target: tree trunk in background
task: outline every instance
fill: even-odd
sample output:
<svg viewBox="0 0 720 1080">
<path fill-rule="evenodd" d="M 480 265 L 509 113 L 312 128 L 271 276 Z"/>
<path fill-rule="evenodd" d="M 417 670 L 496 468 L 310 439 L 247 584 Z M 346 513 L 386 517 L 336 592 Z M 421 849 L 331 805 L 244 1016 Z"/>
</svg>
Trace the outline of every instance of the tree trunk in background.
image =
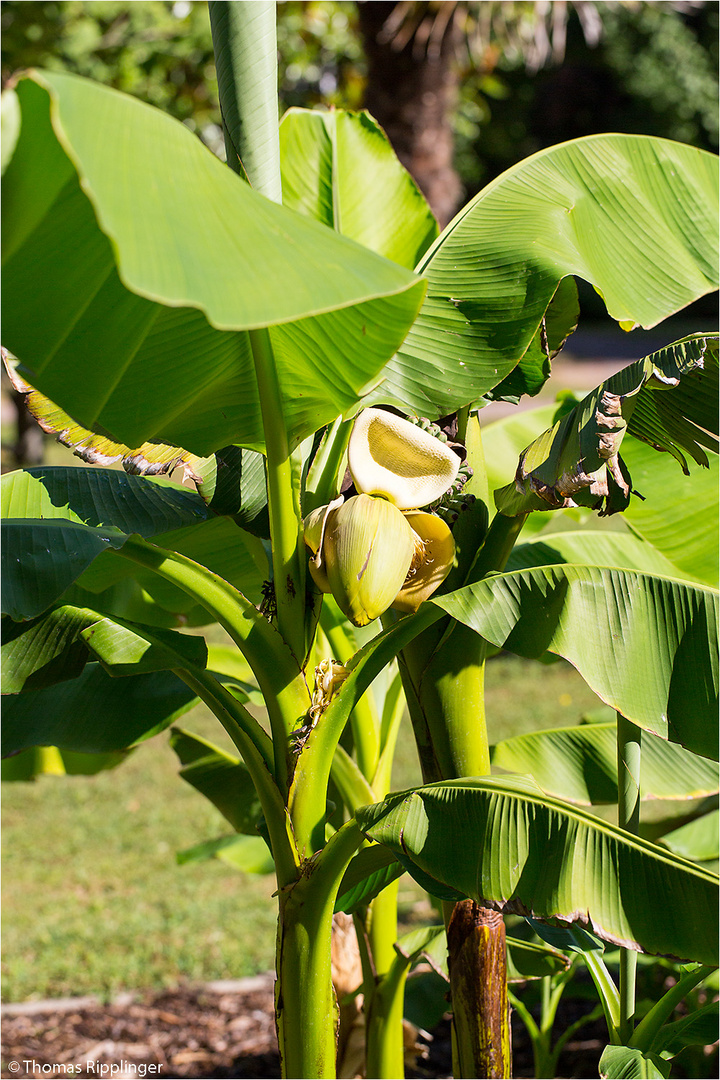
<svg viewBox="0 0 720 1080">
<path fill-rule="evenodd" d="M 451 19 L 436 50 L 429 55 L 424 45 L 420 49 L 413 35 L 401 50 L 383 38 L 382 29 L 388 17 L 396 7 L 395 3 L 373 1 L 358 4 L 359 25 L 368 62 L 368 78 L 364 105 L 386 132 L 399 158 L 422 190 L 442 229 L 455 214 L 462 195 L 462 185 L 453 167 L 453 135 L 450 118 L 457 97 L 459 77 L 454 61 L 457 32 Z"/>
<path fill-rule="evenodd" d="M 44 442 L 42 430 L 25 405 L 25 395 L 11 388 L 9 395 L 16 412 L 16 438 L 12 450 L 13 459 L 12 468 L 27 468 L 42 464 L 44 456 Z"/>
</svg>

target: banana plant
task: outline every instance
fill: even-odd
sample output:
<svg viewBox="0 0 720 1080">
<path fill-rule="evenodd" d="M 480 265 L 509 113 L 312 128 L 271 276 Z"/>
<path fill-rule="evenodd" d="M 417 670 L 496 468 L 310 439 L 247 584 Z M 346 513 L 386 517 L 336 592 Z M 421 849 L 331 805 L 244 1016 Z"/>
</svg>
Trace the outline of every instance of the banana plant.
<svg viewBox="0 0 720 1080">
<path fill-rule="evenodd" d="M 713 793 L 704 760 L 717 755 L 715 591 L 706 580 L 708 497 L 685 544 L 685 518 L 667 496 L 678 473 L 685 503 L 715 451 L 718 338 L 694 334 L 642 359 L 534 431 L 513 453 L 485 460 L 478 408 L 538 392 L 578 318 L 576 277 L 590 282 L 623 327 L 652 326 L 717 286 L 716 161 L 691 147 L 638 136 L 592 136 L 540 152 L 492 182 L 439 234 L 424 201 L 369 115 L 292 110 L 277 127 L 273 5 L 210 4 L 228 161 L 225 167 L 182 125 L 126 96 L 70 75 L 34 71 L 19 79 L 4 103 L 4 341 L 11 376 L 45 426 L 96 466 L 121 461 L 125 470 L 38 468 L 3 477 L 5 754 L 115 755 L 165 730 L 199 699 L 214 713 L 237 749 L 234 758 L 176 728 L 172 738 L 186 779 L 215 802 L 238 835 L 212 849 L 262 867 L 270 852 L 278 881 L 277 1022 L 284 1077 L 336 1076 L 336 1003 L 331 980 L 330 940 L 334 910 L 354 912 L 363 959 L 369 1076 L 402 1076 L 402 989 L 408 969 L 439 935 L 397 943 L 394 884 L 405 869 L 444 904 L 453 997 L 456 1076 L 509 1076 L 503 911 L 526 915 L 535 931 L 581 953 L 598 987 L 609 1030 L 608 1069 L 663 1060 L 665 1026 L 676 1004 L 717 962 L 716 920 L 677 920 L 677 910 L 715 911 L 717 879 L 706 867 L 640 835 L 638 791 L 662 775 L 667 787 Z M 569 659 L 619 719 L 601 736 L 617 746 L 618 764 L 604 775 L 620 810 L 616 827 L 582 807 L 601 800 L 580 786 L 598 749 L 591 739 L 544 741 L 547 768 L 522 746 L 489 747 L 483 697 L 485 656 L 494 648 Z M 635 1026 L 633 955 L 638 951 L 677 957 L 691 965 L 675 991 Z M 425 784 L 409 792 L 391 793 L 390 769 L 403 703 L 401 682 L 415 731 Z M 653 457 L 647 474 L 663 476 L 650 511 L 633 515 L 640 485 L 627 445 L 637 440 Z M 626 516 L 633 532 L 564 527 L 597 513 Z M 234 646 L 215 648 L 187 629 L 216 621 Z M 621 948 L 619 987 L 602 957 L 603 941 Z M 493 992 L 473 999 L 478 964 Z M 268 715 L 263 727 L 246 707 L 261 701 Z M 166 479 L 179 466 L 196 491 Z"/>
</svg>

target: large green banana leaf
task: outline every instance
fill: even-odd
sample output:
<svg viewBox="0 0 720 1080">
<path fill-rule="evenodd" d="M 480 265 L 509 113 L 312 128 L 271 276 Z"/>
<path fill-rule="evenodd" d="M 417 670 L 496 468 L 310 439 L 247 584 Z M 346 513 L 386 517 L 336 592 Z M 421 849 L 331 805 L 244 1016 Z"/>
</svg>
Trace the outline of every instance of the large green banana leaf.
<svg viewBox="0 0 720 1080">
<path fill-rule="evenodd" d="M 21 375 L 86 428 L 105 431 L 132 448 L 152 438 L 205 455 L 232 442 L 256 449 L 263 448 L 262 423 L 247 329 L 270 326 L 281 385 L 285 422 L 296 442 L 356 404 L 405 335 L 421 303 L 425 285 L 419 278 L 321 225 L 260 196 L 222 164 L 182 124 L 131 98 L 75 76 L 47 72 L 22 79 L 16 88 L 23 114 L 20 137 L 3 179 L 5 344 L 22 362 Z"/>
<path fill-rule="evenodd" d="M 663 834 L 661 842 L 673 852 L 686 858 L 701 861 L 717 861 L 720 856 L 718 827 L 719 821 L 719 810 L 715 808 L 702 816 L 690 821 L 671 831 Z"/>
<path fill-rule="evenodd" d="M 559 285 L 571 274 L 590 282 L 603 297 L 610 315 L 628 328 L 636 324 L 649 328 L 717 286 L 718 189 L 717 158 L 694 148 L 652 137 L 614 134 L 590 136 L 544 150 L 512 167 L 480 192 L 450 223 L 416 268 L 428 277 L 428 292 L 419 316 L 396 356 L 385 368 L 386 379 L 375 398 L 432 418 L 445 415 L 493 390 L 525 356 L 537 375 L 549 374 L 548 355 L 574 327 L 578 312 Z M 525 387 L 535 393 L 544 380 L 525 373 Z M 519 387 L 511 385 L 507 397 L 516 398 Z"/>
<path fill-rule="evenodd" d="M 78 677 L 88 661 L 88 648 L 79 636 L 81 630 L 99 619 L 98 613 L 90 609 L 66 605 L 61 605 L 34 619 L 18 623 L 7 617 L 2 618 L 2 644 L 0 651 L 2 666 L 2 691 L 7 695 L 43 688 Z"/>
<path fill-rule="evenodd" d="M 491 761 L 494 766 L 509 772 L 530 774 L 543 790 L 566 801 L 579 804 L 617 803 L 617 732 L 615 723 L 595 723 L 518 735 L 502 741 L 491 748 Z M 717 793 L 719 781 L 717 766 L 706 758 L 692 753 L 677 745 L 646 732 L 642 738 L 640 793 L 642 799 L 691 799 Z"/>
<path fill-rule="evenodd" d="M 57 519 L 49 521 L 13 519 L 2 523 L 3 612 L 15 619 L 32 618 L 45 610 L 59 598 L 91 562 L 111 547 L 120 548 L 128 537 L 111 529 L 89 528 L 75 522 Z"/>
<path fill-rule="evenodd" d="M 206 460 L 177 447 L 155 442 L 146 442 L 141 447 L 131 448 L 114 440 L 105 433 L 92 431 L 77 423 L 72 417 L 44 395 L 39 392 L 17 373 L 18 361 L 11 359 L 3 348 L 3 359 L 7 372 L 16 391 L 25 395 L 25 406 L 46 433 L 55 436 L 59 442 L 73 450 L 74 454 L 91 465 L 110 466 L 120 462 L 125 471 L 132 474 L 149 475 L 166 475 L 182 465 L 186 475 L 194 476 L 199 463 Z"/>
<path fill-rule="evenodd" d="M 670 1076 L 671 1068 L 670 1062 L 665 1060 L 655 1053 L 644 1053 L 638 1049 L 625 1046 L 609 1045 L 605 1049 L 601 1057 L 599 1065 L 600 1075 L 607 1080 L 663 1080 Z"/>
<path fill-rule="evenodd" d="M 93 654 L 104 663 L 111 675 L 134 675 L 188 665 L 206 668 L 208 652 L 204 638 L 157 627 L 149 627 L 109 618 L 93 610 L 65 604 L 51 610 L 38 618 L 18 623 L 3 618 L 2 668 L 3 694 L 15 694 L 40 689 L 78 677 Z"/>
<path fill-rule="evenodd" d="M 207 647 L 203 638 L 181 634 L 175 631 L 125 623 L 99 615 L 93 622 L 80 630 L 78 636 L 83 641 L 92 657 L 100 661 L 105 669 L 111 676 L 119 678 L 136 676 L 144 673 L 173 670 L 180 668 L 205 668 L 207 660 Z"/>
<path fill-rule="evenodd" d="M 152 543 L 179 553 L 206 567 L 234 586 L 255 603 L 260 603 L 263 580 L 268 576 L 267 560 L 260 540 L 236 526 L 228 517 L 212 518 L 198 526 L 192 526 L 152 537 Z M 159 605 L 168 611 L 182 613 L 193 610 L 195 602 L 177 587 L 146 570 L 111 552 L 106 552 L 93 562 L 78 579 L 78 585 L 96 594 L 128 579 L 129 575 L 148 591 Z"/>
<path fill-rule="evenodd" d="M 381 803 L 359 809 L 356 817 L 366 835 L 389 847 L 412 874 L 427 875 L 477 901 L 510 912 L 583 925 L 602 939 L 651 952 L 715 965 L 718 951 L 717 876 L 592 816 L 544 794 L 532 782 L 520 777 L 451 780 L 392 795 Z M 678 912 L 695 912 L 694 918 L 678 918 Z"/>
<path fill-rule="evenodd" d="M 506 571 L 563 563 L 581 564 L 632 569 L 660 576 L 680 577 L 676 566 L 652 545 L 629 532 L 587 528 L 554 532 L 547 531 L 525 543 L 519 543 L 513 548 L 506 565 Z"/>
<path fill-rule="evenodd" d="M 96 754 L 123 749 L 162 730 L 195 702 L 195 696 L 174 673 L 180 668 L 200 672 L 209 667 L 237 700 L 262 704 L 262 698 L 247 680 L 249 667 L 230 650 L 213 648 L 209 656 L 204 638 L 106 617 L 94 611 L 65 605 L 25 624 L 11 624 L 2 645 L 3 687 L 3 755 L 15 754 L 31 746 L 52 746 L 81 753 Z M 257 731 L 262 740 L 268 739 L 258 726 Z"/>
<path fill-rule="evenodd" d="M 87 664 L 79 677 L 60 684 L 3 698 L 2 755 L 11 754 L 35 745 L 50 746 L 91 754 L 122 750 L 163 730 L 190 708 L 197 700 L 195 694 L 170 671 L 147 673 L 123 679 L 112 678 L 98 663 Z"/>
<path fill-rule="evenodd" d="M 635 439 L 626 439 L 623 445 L 623 458 L 632 477 L 634 488 L 644 496 L 643 500 L 632 498 L 623 516 L 631 528 L 650 543 L 676 566 L 681 574 L 718 587 L 718 510 L 719 474 L 717 457 L 711 456 L 707 470 L 690 464 L 690 476 L 685 477 L 670 454 L 658 455 L 652 448 Z"/>
<path fill-rule="evenodd" d="M 110 470 L 59 466 L 38 466 L 33 468 L 5 474 L 2 478 L 2 516 L 4 520 L 18 519 L 65 520 L 91 527 L 102 527 L 149 537 L 206 521 L 211 515 L 201 498 L 192 491 L 159 479 L 148 479 Z"/>
<path fill-rule="evenodd" d="M 404 867 L 397 860 L 389 849 L 381 845 L 370 845 L 361 849 L 350 862 L 342 878 L 335 903 L 335 912 L 344 912 L 350 914 L 369 903 L 381 891 L 404 872 Z"/>
<path fill-rule="evenodd" d="M 161 606 L 172 612 L 187 612 L 195 605 L 180 590 L 107 550 L 121 547 L 130 533 L 137 533 L 194 559 L 259 599 L 267 564 L 261 540 L 239 528 L 227 517 L 215 517 L 198 494 L 158 479 L 153 480 L 100 469 L 61 467 L 40 467 L 4 475 L 2 479 L 2 527 L 3 611 L 17 619 L 35 617 L 61 597 L 74 581 L 90 592 L 99 593 L 133 575 Z"/>
<path fill-rule="evenodd" d="M 283 199 L 285 204 L 333 228 L 378 253 L 410 269 L 414 268 L 438 233 L 437 224 L 424 197 L 397 158 L 384 132 L 367 112 L 354 113 L 341 110 L 317 111 L 290 109 L 283 117 L 280 127 L 280 141 Z"/>
<path fill-rule="evenodd" d="M 717 592 L 709 588 L 629 570 L 578 565 L 554 565 L 497 574 L 431 601 L 493 644 L 528 657 L 539 657 L 547 650 L 567 658 L 601 699 L 644 728 L 705 756 L 717 757 L 718 721 Z"/>
<path fill-rule="evenodd" d="M 79 585 L 87 571 L 58 598 L 57 604 L 91 609 L 97 613 L 127 621 L 167 629 L 185 629 L 204 626 L 215 619 L 189 596 L 177 589 L 171 598 L 166 593 L 164 579 L 148 573 L 146 577 L 139 573 L 134 577 L 127 576 L 100 591 L 91 591 Z M 89 572 L 94 573 L 96 567 L 104 563 L 107 553 L 100 555 L 92 565 Z"/>
</svg>

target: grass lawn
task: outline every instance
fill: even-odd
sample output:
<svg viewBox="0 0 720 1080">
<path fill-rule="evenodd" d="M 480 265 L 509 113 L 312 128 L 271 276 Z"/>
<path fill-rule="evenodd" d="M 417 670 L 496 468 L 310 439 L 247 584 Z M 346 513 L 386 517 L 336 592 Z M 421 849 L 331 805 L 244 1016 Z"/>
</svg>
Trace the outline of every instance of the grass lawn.
<svg viewBox="0 0 720 1080">
<path fill-rule="evenodd" d="M 170 987 L 181 981 L 242 977 L 273 967 L 275 920 L 274 877 L 242 874 L 217 861 L 176 866 L 175 852 L 231 831 L 218 812 L 177 776 L 177 760 L 163 734 L 137 749 L 120 768 L 94 777 L 43 777 L 35 783 L 3 784 L 3 999 L 8 1001 L 89 994 L 111 997 L 122 990 Z M 548 667 L 503 655 L 487 664 L 487 705 L 492 742 L 520 731 L 575 723 L 583 712 L 597 708 L 600 702 L 565 661 Z M 400 737 L 394 780 L 396 790 L 410 786 L 420 780 L 411 729 L 408 723 Z M 225 746 L 224 731 L 201 705 L 182 718 L 181 725 Z M 422 909 L 418 887 L 404 878 L 401 893 L 405 918 L 413 919 L 412 907 Z"/>
</svg>

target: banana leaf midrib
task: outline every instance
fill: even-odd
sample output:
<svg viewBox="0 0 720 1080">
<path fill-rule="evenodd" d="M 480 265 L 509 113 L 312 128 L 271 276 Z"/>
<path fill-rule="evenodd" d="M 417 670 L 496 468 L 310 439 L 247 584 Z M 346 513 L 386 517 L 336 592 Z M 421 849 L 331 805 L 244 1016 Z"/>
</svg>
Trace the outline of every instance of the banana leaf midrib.
<svg viewBox="0 0 720 1080">
<path fill-rule="evenodd" d="M 394 793 L 391 797 L 393 804 L 407 797 L 416 796 L 422 799 L 424 793 L 440 788 L 447 790 L 455 788 L 475 788 L 489 795 L 496 794 L 518 801 L 523 804 L 531 804 L 545 811 L 557 812 L 566 819 L 574 819 L 578 825 L 606 835 L 609 839 L 619 841 L 628 846 L 634 847 L 643 853 L 676 869 L 680 868 L 712 884 L 720 880 L 718 875 L 681 856 L 670 856 L 667 850 L 597 818 L 590 813 L 553 796 L 545 794 L 540 788 L 535 794 L 528 789 L 522 792 L 503 782 L 505 778 L 463 778 L 443 782 L 439 785 L 434 784 L 418 789 L 409 789 L 404 792 Z"/>
<path fill-rule="evenodd" d="M 657 574 L 621 566 L 601 565 L 589 563 L 568 563 L 562 562 L 528 567 L 509 571 L 497 572 L 493 571 L 477 581 L 466 583 L 452 593 L 444 594 L 441 599 L 445 600 L 451 597 L 457 597 L 463 591 L 483 582 L 500 579 L 511 579 L 527 573 L 554 572 L 560 570 L 564 573 L 569 570 L 604 572 L 616 572 L 626 575 L 634 575 L 645 579 L 666 581 L 684 588 L 690 588 L 720 597 L 720 590 L 703 583 L 690 582 L 686 579 L 669 575 Z M 543 536 L 540 534 L 527 543 L 543 541 Z"/>
</svg>

